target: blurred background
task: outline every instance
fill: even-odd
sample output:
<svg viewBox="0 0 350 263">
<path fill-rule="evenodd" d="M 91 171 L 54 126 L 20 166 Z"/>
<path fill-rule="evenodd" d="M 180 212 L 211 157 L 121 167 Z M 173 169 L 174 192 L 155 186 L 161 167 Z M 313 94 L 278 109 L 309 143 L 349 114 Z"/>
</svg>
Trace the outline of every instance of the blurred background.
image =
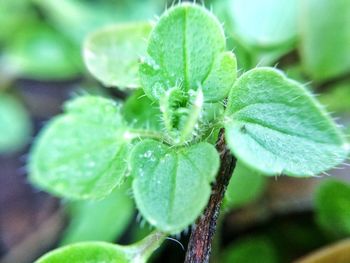
<svg viewBox="0 0 350 263">
<path fill-rule="evenodd" d="M 136 21 L 154 21 L 173 1 L 159 0 L 0 0 L 0 262 L 23 263 L 31 262 L 46 251 L 58 246 L 84 240 L 103 240 L 125 244 L 136 241 L 150 231 L 150 227 L 139 219 L 128 189 L 114 194 L 100 202 L 71 202 L 57 199 L 31 186 L 27 179 L 26 164 L 30 147 L 36 135 L 50 118 L 60 113 L 63 102 L 75 95 L 84 93 L 97 94 L 123 100 L 129 95 L 130 91 L 104 87 L 90 75 L 84 66 L 82 56 L 82 44 L 87 34 L 107 25 Z M 224 25 L 229 49 L 233 50 L 237 56 L 240 74 L 256 66 L 272 66 L 282 69 L 291 77 L 305 84 L 317 97 L 350 136 L 350 2 L 346 0 L 215 0 L 204 1 L 204 5 L 213 11 Z M 325 255 L 342 254 L 350 261 L 350 242 L 346 239 L 350 234 L 350 165 L 344 165 L 322 176 L 308 179 L 296 179 L 288 177 L 268 178 L 237 178 L 235 182 L 238 191 L 225 202 L 213 252 L 213 262 L 291 262 L 314 251 L 341 241 L 345 249 L 330 248 Z M 153 258 L 153 262 L 183 262 L 185 251 L 175 242 L 167 241 Z M 186 248 L 189 233 L 184 233 L 177 237 Z"/>
</svg>

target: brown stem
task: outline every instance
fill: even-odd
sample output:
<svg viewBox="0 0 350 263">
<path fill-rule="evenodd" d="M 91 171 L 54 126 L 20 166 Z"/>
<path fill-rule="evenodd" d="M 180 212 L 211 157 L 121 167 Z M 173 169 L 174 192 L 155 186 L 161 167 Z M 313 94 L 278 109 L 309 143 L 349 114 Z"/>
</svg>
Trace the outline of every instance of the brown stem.
<svg viewBox="0 0 350 263">
<path fill-rule="evenodd" d="M 198 220 L 195 228 L 191 234 L 185 259 L 185 263 L 208 263 L 211 252 L 211 245 L 213 237 L 215 233 L 217 221 L 223 197 L 236 164 L 236 160 L 235 158 L 226 147 L 224 135 L 224 130 L 222 129 L 219 134 L 219 138 L 216 144 L 216 148 L 220 154 L 220 169 L 217 176 L 215 184 L 213 185 L 212 192 L 209 202 L 203 216 Z"/>
</svg>

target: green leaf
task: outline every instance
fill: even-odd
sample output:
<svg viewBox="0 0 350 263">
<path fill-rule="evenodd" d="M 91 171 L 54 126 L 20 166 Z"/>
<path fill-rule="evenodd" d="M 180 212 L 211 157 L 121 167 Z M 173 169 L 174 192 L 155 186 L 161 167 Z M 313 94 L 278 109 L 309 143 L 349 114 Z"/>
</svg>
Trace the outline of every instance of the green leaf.
<svg viewBox="0 0 350 263">
<path fill-rule="evenodd" d="M 0 32 L 0 42 L 6 42 L 10 39 L 15 35 L 16 35 L 15 30 L 19 30 L 21 27 L 26 26 L 26 22 L 30 21 L 35 15 L 33 8 L 30 5 L 30 1 L 24 0 L 2 0 L 0 3 L 0 22 L 2 29 Z"/>
<path fill-rule="evenodd" d="M 30 165 L 30 179 L 36 185 L 53 194 L 63 197 L 74 199 L 96 199 L 104 197 L 111 193 L 114 187 L 122 182 L 126 168 L 126 161 L 128 149 L 128 142 L 123 136 L 125 127 L 118 108 L 112 100 L 91 96 L 84 96 L 76 99 L 66 104 L 65 113 L 51 120 L 39 136 L 31 152 Z"/>
<path fill-rule="evenodd" d="M 226 137 L 229 147 L 238 159 L 249 166 L 265 174 L 271 175 L 312 176 L 323 172 L 342 163 L 346 157 L 349 147 L 340 131 L 320 105 L 302 85 L 288 78 L 279 71 L 271 68 L 256 68 L 242 75 L 236 83 L 229 96 L 226 114 Z"/>
<path fill-rule="evenodd" d="M 83 242 L 63 247 L 52 251 L 39 258 L 35 263 L 100 263 L 104 262 L 109 263 L 129 263 L 131 262 L 146 263 L 151 254 L 159 247 L 165 238 L 164 234 L 158 232 L 154 232 L 142 240 L 134 244 L 126 246 L 116 245 L 104 242 Z"/>
<path fill-rule="evenodd" d="M 343 113 L 350 113 L 350 81 L 345 81 L 343 82 L 337 83 L 331 87 L 330 88 L 330 89 L 325 92 L 320 94 L 319 99 L 322 104 L 326 106 L 328 110 L 332 112 Z"/>
<path fill-rule="evenodd" d="M 82 242 L 84 243 L 79 243 L 60 248 L 48 253 L 36 261 L 35 263 L 85 263 L 95 262 L 122 263 L 127 263 L 131 262 L 132 256 L 128 251 L 119 246 L 103 242 Z"/>
<path fill-rule="evenodd" d="M 26 77 L 42 80 L 56 80 L 76 77 L 79 73 L 81 69 L 80 64 L 80 57 L 79 50 L 76 48 L 67 40 L 45 24 L 37 23 L 26 25 L 20 32 L 19 31 L 16 35 L 5 49 L 4 62 L 7 66 L 9 71 L 19 74 Z"/>
<path fill-rule="evenodd" d="M 262 262 L 265 263 L 275 263 L 279 262 L 277 255 L 276 250 L 270 240 L 262 236 L 263 237 L 254 237 L 246 238 L 238 241 L 234 243 L 227 248 L 225 250 L 222 256 L 222 262 L 225 263 L 239 262 L 250 263 Z"/>
<path fill-rule="evenodd" d="M 263 1 L 259 0 L 237 0 L 233 1 L 227 1 L 226 11 L 228 12 L 232 29 L 232 34 L 236 35 L 246 46 L 265 48 L 269 48 L 284 45 L 284 44 L 295 40 L 297 31 L 297 9 L 298 1 L 296 0 L 283 1 L 277 0 L 267 0 Z"/>
<path fill-rule="evenodd" d="M 80 45 L 87 34 L 99 28 L 118 22 L 145 21 L 151 19 L 154 15 L 159 13 L 165 6 L 163 0 L 120 0 L 98 1 L 72 0 L 62 0 L 58 1 L 54 0 L 35 0 L 36 3 L 45 15 L 49 22 L 78 45 Z"/>
<path fill-rule="evenodd" d="M 349 28 L 350 6 L 347 0 L 330 1 L 328 0 L 306 0 L 301 2 L 300 27 L 300 51 L 302 63 L 305 71 L 314 79 L 320 81 L 336 77 L 350 71 L 350 32 Z"/>
<path fill-rule="evenodd" d="M 196 133 L 196 126 L 198 131 L 199 126 L 198 123 L 202 115 L 203 105 L 203 94 L 201 88 L 196 91 L 190 90 L 190 92 L 186 93 L 178 87 L 175 87 L 165 92 L 161 97 L 159 102 L 165 128 L 166 128 L 169 134 L 172 138 L 173 144 L 182 144 L 187 141 L 191 141 Z"/>
<path fill-rule="evenodd" d="M 140 86 L 138 77 L 139 59 L 146 54 L 147 43 L 146 41 L 152 28 L 151 23 L 132 23 L 128 24 L 118 24 L 101 29 L 89 35 L 84 43 L 83 52 L 86 66 L 92 74 L 106 86 L 110 86 L 117 87 L 122 89 L 127 88 L 136 88 Z"/>
<path fill-rule="evenodd" d="M 211 189 L 210 183 L 214 180 L 219 167 L 219 156 L 214 147 L 207 143 L 201 143 L 185 148 L 171 148 L 159 142 L 151 140 L 144 140 L 135 146 L 130 157 L 131 174 L 134 178 L 133 184 L 133 188 L 136 204 L 141 213 L 150 224 L 163 231 L 169 233 L 177 233 L 183 230 L 191 224 L 201 213 L 209 200 Z"/>
<path fill-rule="evenodd" d="M 6 93 L 0 92 L 0 154 L 4 153 L 8 153 L 19 150 L 21 148 L 27 143 L 30 137 L 32 130 L 32 126 L 30 118 L 26 110 L 22 104 L 14 97 Z"/>
<path fill-rule="evenodd" d="M 226 97 L 236 78 L 236 60 L 234 56 L 231 52 L 225 52 L 226 44 L 223 30 L 217 19 L 208 11 L 203 7 L 193 4 L 184 3 L 168 10 L 160 19 L 151 33 L 147 49 L 148 55 L 140 65 L 140 80 L 146 94 L 153 100 L 158 100 L 165 91 L 177 86 L 186 91 L 202 88 L 203 93 L 206 101 L 217 101 Z"/>
<path fill-rule="evenodd" d="M 128 97 L 124 104 L 121 111 L 124 118 L 128 123 L 130 127 L 135 128 L 149 130 L 161 131 L 164 128 L 161 119 L 161 114 L 160 110 L 159 105 L 150 100 L 144 93 L 141 88 L 133 93 L 130 97 Z"/>
<path fill-rule="evenodd" d="M 234 170 L 233 174 L 231 178 L 225 194 L 225 205 L 231 208 L 237 208 L 246 205 L 259 198 L 262 194 L 265 189 L 266 183 L 267 178 L 262 175 L 258 172 L 249 168 L 242 163 L 238 161 Z"/>
<path fill-rule="evenodd" d="M 127 192 L 129 190 L 130 184 L 123 184 L 122 188 L 115 189 L 109 196 L 102 200 L 91 200 L 77 201 L 68 203 L 68 207 L 71 220 L 65 232 L 61 241 L 61 245 L 65 245 L 82 241 L 103 241 L 112 242 L 118 239 L 128 226 L 134 213 L 134 207 L 133 202 Z"/>
<path fill-rule="evenodd" d="M 337 235 L 345 236 L 350 234 L 350 220 L 349 222 L 350 214 L 350 185 L 347 183 L 335 180 L 328 180 L 321 183 L 315 194 L 315 210 L 317 222 L 328 232 Z"/>
</svg>

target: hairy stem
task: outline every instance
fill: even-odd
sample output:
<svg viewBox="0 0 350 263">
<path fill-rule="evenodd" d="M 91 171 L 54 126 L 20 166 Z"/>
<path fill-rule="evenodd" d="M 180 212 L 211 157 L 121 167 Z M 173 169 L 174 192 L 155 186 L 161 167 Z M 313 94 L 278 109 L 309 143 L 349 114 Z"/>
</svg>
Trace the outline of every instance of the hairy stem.
<svg viewBox="0 0 350 263">
<path fill-rule="evenodd" d="M 213 185 L 212 192 L 208 205 L 202 217 L 198 220 L 195 228 L 191 234 L 185 259 L 185 263 L 208 263 L 211 252 L 211 245 L 215 231 L 222 201 L 228 184 L 236 164 L 236 159 L 229 151 L 226 146 L 224 135 L 224 130 L 222 129 L 219 134 L 219 138 L 216 144 L 216 148 L 220 154 L 220 169 L 217 176 L 215 184 Z"/>
</svg>

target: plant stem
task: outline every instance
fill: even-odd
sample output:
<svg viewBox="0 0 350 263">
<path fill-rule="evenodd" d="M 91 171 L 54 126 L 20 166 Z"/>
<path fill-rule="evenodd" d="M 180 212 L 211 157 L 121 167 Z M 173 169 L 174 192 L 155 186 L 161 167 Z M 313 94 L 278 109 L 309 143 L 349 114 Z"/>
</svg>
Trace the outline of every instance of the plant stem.
<svg viewBox="0 0 350 263">
<path fill-rule="evenodd" d="M 220 211 L 221 204 L 228 184 L 236 164 L 236 159 L 229 151 L 226 146 L 224 135 L 224 129 L 221 129 L 218 140 L 216 144 L 216 148 L 220 154 L 220 169 L 216 178 L 216 181 L 212 189 L 212 193 L 207 207 L 202 217 L 198 220 L 195 228 L 191 234 L 185 259 L 185 263 L 208 263 L 211 252 L 211 245 L 213 237 L 215 233 L 217 221 Z"/>
<path fill-rule="evenodd" d="M 162 244 L 166 237 L 166 234 L 163 233 L 158 231 L 155 231 L 138 243 L 139 247 L 141 248 L 140 253 L 145 260 L 146 261 L 158 247 Z"/>
</svg>

